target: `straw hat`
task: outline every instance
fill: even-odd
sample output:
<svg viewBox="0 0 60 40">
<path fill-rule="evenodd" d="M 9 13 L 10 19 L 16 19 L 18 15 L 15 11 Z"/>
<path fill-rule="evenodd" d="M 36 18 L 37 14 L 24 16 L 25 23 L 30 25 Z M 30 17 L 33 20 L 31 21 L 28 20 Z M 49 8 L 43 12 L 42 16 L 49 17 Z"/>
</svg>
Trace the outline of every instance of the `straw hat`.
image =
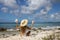
<svg viewBox="0 0 60 40">
<path fill-rule="evenodd" d="M 21 21 L 20 26 L 26 26 L 28 24 L 28 20 L 26 19 L 25 19 Z"/>
</svg>

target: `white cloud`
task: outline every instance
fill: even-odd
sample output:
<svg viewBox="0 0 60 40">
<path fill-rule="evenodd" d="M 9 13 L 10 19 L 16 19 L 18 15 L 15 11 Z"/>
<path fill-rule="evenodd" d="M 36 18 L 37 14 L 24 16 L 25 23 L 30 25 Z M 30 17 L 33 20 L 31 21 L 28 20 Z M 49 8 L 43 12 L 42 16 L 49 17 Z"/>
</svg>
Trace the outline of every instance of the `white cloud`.
<svg viewBox="0 0 60 40">
<path fill-rule="evenodd" d="M 0 0 L 0 4 L 1 3 L 6 6 L 13 6 L 11 7 L 16 6 L 16 0 Z"/>
<path fill-rule="evenodd" d="M 51 5 L 50 0 L 28 0 L 28 2 L 27 2 L 29 6 L 25 7 L 27 6 L 22 6 L 21 10 L 22 8 L 21 13 L 30 14 L 31 14 L 35 11 L 33 10 L 37 10 L 43 6 L 50 5 L 50 3 Z M 50 10 L 50 7 L 46 7 L 46 10 Z M 43 15 L 44 14 L 47 12 L 43 11 Z"/>
<path fill-rule="evenodd" d="M 55 17 L 56 19 L 60 19 L 60 13 L 58 12 L 59 13 L 55 13 Z"/>
<path fill-rule="evenodd" d="M 52 4 L 50 3 L 51 4 L 47 5 L 45 9 L 48 11 L 50 11 L 52 8 Z"/>
<path fill-rule="evenodd" d="M 24 4 L 24 9 L 22 5 L 21 12 L 24 13 L 28 14 L 33 13 L 33 11 L 38 9 L 39 8 L 43 6 L 47 6 L 45 5 L 50 4 L 50 1 L 48 0 L 27 0 L 27 4 L 30 5 L 26 7 Z M 16 8 L 20 5 L 17 5 L 16 0 L 0 0 L 0 3 L 2 3 L 6 6 L 10 6 L 14 8 Z M 21 8 L 21 5 L 20 6 Z M 22 12 L 22 10 L 23 10 L 23 11 Z"/>
<path fill-rule="evenodd" d="M 51 14 L 50 17 L 50 18 L 57 19 L 55 20 L 60 19 L 60 13 L 56 12 L 58 13 Z"/>
<path fill-rule="evenodd" d="M 6 13 L 7 11 L 8 13 L 8 8 L 4 7 L 2 7 L 1 10 L 2 11 Z"/>
<path fill-rule="evenodd" d="M 33 18 L 35 17 L 28 17 L 28 18 L 30 21 L 35 19 Z"/>
<path fill-rule="evenodd" d="M 43 8 L 40 12 L 42 15 L 45 14 L 47 14 L 52 8 L 52 6 L 50 4 L 46 6 L 44 10 Z"/>
<path fill-rule="evenodd" d="M 52 22 L 56 22 L 60 21 L 60 13 L 58 12 L 56 13 L 46 14 L 42 15 L 40 14 L 36 14 L 35 17 L 36 18 L 40 20 L 44 20 L 45 22 L 49 21 L 47 22 L 51 21 Z"/>
<path fill-rule="evenodd" d="M 21 15 L 20 14 L 20 10 L 18 9 L 14 10 L 10 10 L 10 13 L 20 17 Z"/>
<path fill-rule="evenodd" d="M 51 4 L 50 6 L 46 5 L 48 6 L 45 6 L 45 8 L 40 10 L 40 12 L 35 14 L 35 17 L 41 16 L 45 15 L 44 16 L 48 14 L 48 13 L 52 8 Z"/>
<path fill-rule="evenodd" d="M 50 3 L 49 0 L 28 0 L 29 4 L 29 9 L 34 10 L 38 9 L 38 8 L 46 5 Z"/>
<path fill-rule="evenodd" d="M 56 16 L 53 14 L 52 13 L 50 17 L 53 18 Z"/>
<path fill-rule="evenodd" d="M 10 6 L 14 8 L 17 8 L 17 9 L 14 10 L 10 10 L 10 13 L 15 14 L 15 15 L 20 15 L 20 13 L 24 13 L 24 14 L 31 14 L 34 13 L 35 10 L 37 10 L 43 6 L 50 5 L 51 3 L 50 3 L 50 0 L 29 0 L 27 1 L 28 6 L 23 5 L 23 6 L 20 5 L 20 6 L 16 4 L 16 0 L 0 0 L 0 2 L 2 2 L 3 4 L 7 6 Z M 51 9 L 50 6 L 47 6 L 46 9 L 43 9 L 39 12 L 40 14 L 37 14 L 37 15 L 40 15 L 41 14 L 42 16 L 43 14 L 47 14 L 48 11 Z M 17 7 L 18 7 L 18 8 Z M 21 8 L 21 9 L 20 8 Z M 20 9 L 20 10 L 19 9 Z M 45 11 L 46 10 L 46 11 Z"/>
<path fill-rule="evenodd" d="M 40 12 L 41 15 L 46 14 L 47 14 L 47 11 L 44 9 L 43 8 Z"/>
<path fill-rule="evenodd" d="M 18 13 L 20 13 L 20 10 L 13 10 L 13 12 L 17 14 Z"/>
<path fill-rule="evenodd" d="M 25 6 L 22 6 L 21 9 L 21 13 L 26 14 L 32 14 L 33 12 L 33 10 L 29 10 L 29 8 Z"/>
</svg>

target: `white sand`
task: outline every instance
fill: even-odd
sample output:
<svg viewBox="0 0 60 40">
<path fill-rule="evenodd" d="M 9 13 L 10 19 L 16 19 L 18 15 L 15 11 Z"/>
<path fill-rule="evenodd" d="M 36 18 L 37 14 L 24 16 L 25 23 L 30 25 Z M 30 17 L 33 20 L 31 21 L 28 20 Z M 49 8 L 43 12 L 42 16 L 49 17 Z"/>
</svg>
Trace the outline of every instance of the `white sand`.
<svg viewBox="0 0 60 40">
<path fill-rule="evenodd" d="M 0 38 L 0 40 L 42 40 L 42 38 L 46 37 L 53 34 L 55 32 L 51 31 L 44 31 L 37 33 L 38 32 L 33 32 L 30 34 L 35 33 L 37 35 L 25 36 L 24 35 L 21 39 L 20 35 L 11 36 L 7 38 Z"/>
</svg>

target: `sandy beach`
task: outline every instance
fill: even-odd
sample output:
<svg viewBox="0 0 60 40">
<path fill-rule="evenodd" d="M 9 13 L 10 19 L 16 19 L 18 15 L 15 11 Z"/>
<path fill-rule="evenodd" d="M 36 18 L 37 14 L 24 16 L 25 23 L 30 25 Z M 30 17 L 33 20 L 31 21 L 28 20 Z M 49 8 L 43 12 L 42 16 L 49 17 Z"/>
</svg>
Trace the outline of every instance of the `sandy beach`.
<svg viewBox="0 0 60 40">
<path fill-rule="evenodd" d="M 32 29 L 30 36 L 26 36 L 20 37 L 19 33 L 17 34 L 18 33 L 11 35 L 8 34 L 7 36 L 0 37 L 0 40 L 44 40 L 44 38 L 50 38 L 48 37 L 53 36 L 51 38 L 55 40 L 59 40 L 57 38 L 57 35 L 59 35 L 59 39 L 60 39 L 60 30 L 51 30 L 47 31 L 49 30 L 43 31 L 44 30 L 39 30 L 33 31 Z M 4 34 L 3 33 L 3 35 L 4 35 Z"/>
</svg>

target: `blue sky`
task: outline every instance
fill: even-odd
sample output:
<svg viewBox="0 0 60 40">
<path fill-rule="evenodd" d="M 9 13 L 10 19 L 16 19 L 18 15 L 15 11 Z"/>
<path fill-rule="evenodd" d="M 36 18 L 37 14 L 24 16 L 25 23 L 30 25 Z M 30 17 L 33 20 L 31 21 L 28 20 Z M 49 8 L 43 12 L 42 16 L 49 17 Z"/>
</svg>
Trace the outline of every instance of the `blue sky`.
<svg viewBox="0 0 60 40">
<path fill-rule="evenodd" d="M 15 19 L 18 19 L 19 21 L 19 22 L 23 19 L 27 19 L 31 22 L 33 20 L 36 22 L 60 22 L 60 0 L 0 0 L 0 22 L 15 22 Z"/>
</svg>

